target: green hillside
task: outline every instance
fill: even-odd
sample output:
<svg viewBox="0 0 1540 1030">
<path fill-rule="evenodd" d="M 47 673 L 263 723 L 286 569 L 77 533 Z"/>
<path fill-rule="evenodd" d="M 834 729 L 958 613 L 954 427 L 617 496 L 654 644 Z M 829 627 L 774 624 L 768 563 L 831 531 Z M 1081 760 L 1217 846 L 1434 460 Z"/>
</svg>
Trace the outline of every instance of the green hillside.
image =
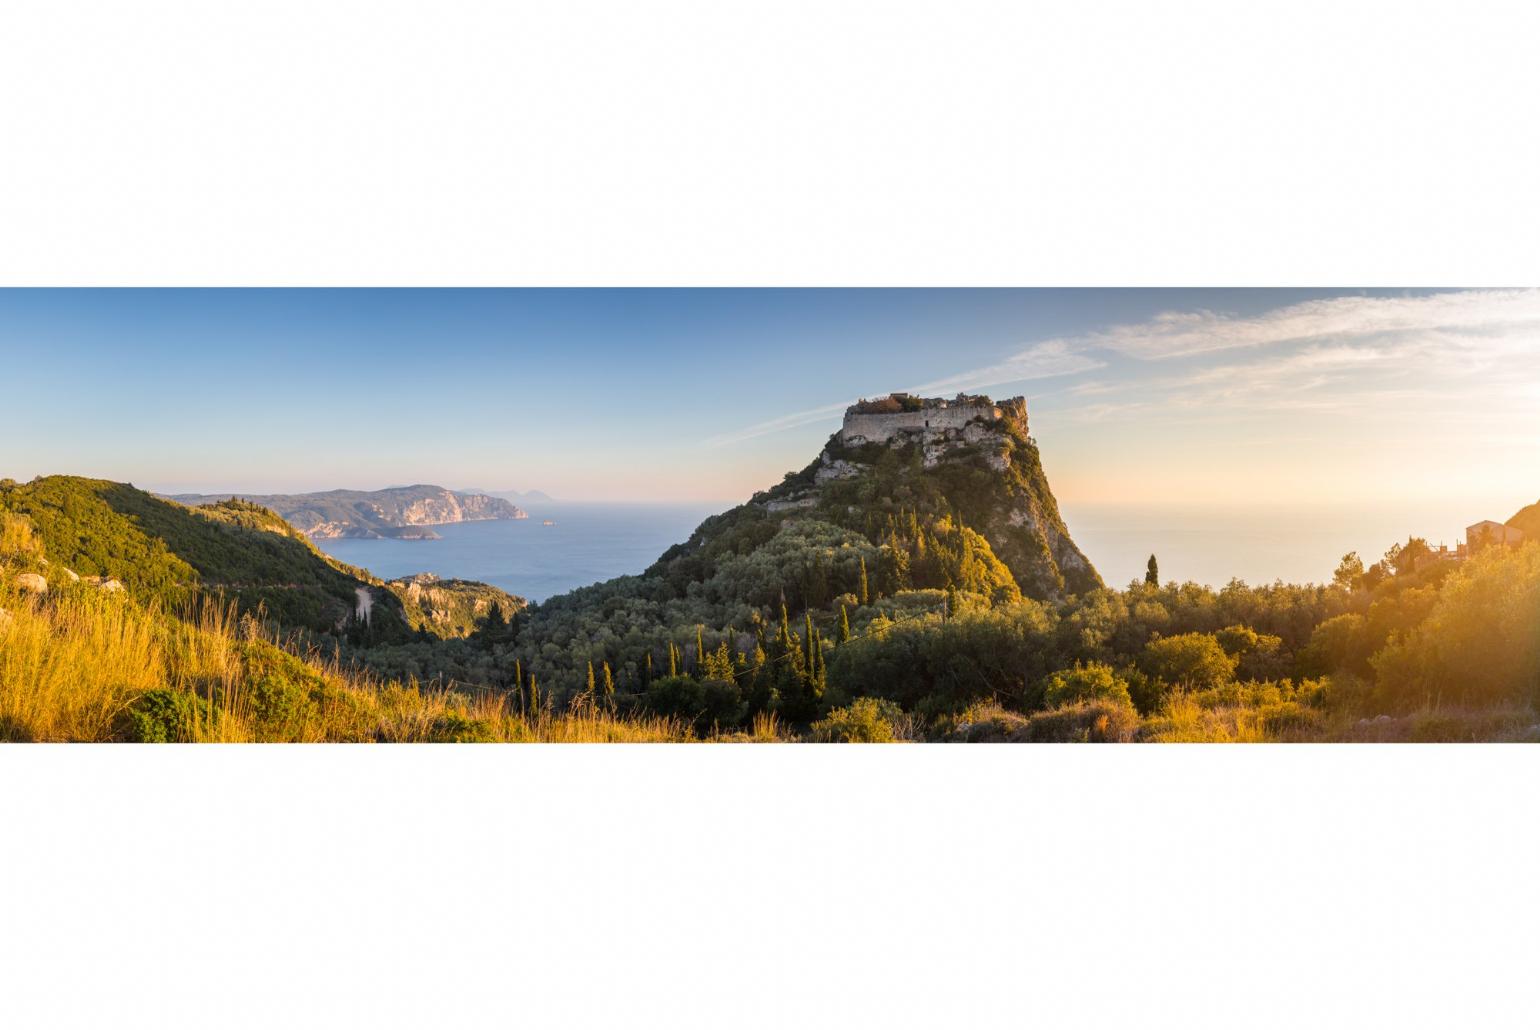
<svg viewBox="0 0 1540 1030">
<path fill-rule="evenodd" d="M 1507 521 L 1507 525 L 1518 529 L 1522 531 L 1526 540 L 1540 540 L 1540 501 L 1523 508 Z"/>
<path fill-rule="evenodd" d="M 1102 588 L 1101 578 L 1069 537 L 1026 425 L 1025 404 L 961 397 L 987 414 L 946 433 L 902 433 L 882 442 L 848 442 L 837 432 L 814 461 L 748 502 L 704 521 L 688 540 L 667 550 L 642 576 L 620 578 L 550 599 L 533 609 L 521 632 L 518 649 L 526 667 L 560 688 L 581 689 L 589 661 L 608 662 L 634 683 L 651 655 L 655 668 L 673 641 L 688 650 L 698 636 L 708 650 L 726 643 L 728 652 L 785 649 L 770 639 L 800 635 L 798 626 L 781 635 L 776 625 L 782 611 L 797 614 L 801 638 L 836 638 L 840 616 L 862 622 L 1006 606 L 1028 599 L 1058 603 Z M 906 397 L 910 411 L 930 402 Z"/>
<path fill-rule="evenodd" d="M 528 606 L 526 600 L 484 583 L 457 579 L 441 579 L 429 573 L 387 581 L 385 586 L 401 603 L 409 623 L 414 630 L 425 630 L 438 637 L 468 637 L 491 626 L 500 627 Z"/>
<path fill-rule="evenodd" d="M 374 577 L 328 558 L 275 513 L 249 502 L 229 500 L 196 509 L 161 499 L 127 484 L 68 476 L 50 476 L 27 483 L 0 482 L 0 510 L 26 516 L 51 563 L 83 576 L 118 579 L 132 596 L 176 609 L 206 596 L 235 602 L 243 613 L 261 610 L 283 627 L 327 633 L 347 628 L 358 603 L 357 590 L 380 585 Z M 400 604 L 384 591 L 377 591 L 371 630 L 379 640 L 404 639 L 410 631 Z"/>
</svg>

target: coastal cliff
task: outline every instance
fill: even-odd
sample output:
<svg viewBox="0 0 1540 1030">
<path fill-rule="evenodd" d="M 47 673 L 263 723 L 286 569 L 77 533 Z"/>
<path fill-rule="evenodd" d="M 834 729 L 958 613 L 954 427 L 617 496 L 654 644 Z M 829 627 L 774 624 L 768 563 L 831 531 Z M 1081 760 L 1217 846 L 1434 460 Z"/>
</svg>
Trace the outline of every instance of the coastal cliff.
<svg viewBox="0 0 1540 1030">
<path fill-rule="evenodd" d="M 247 500 L 273 510 L 301 532 L 314 539 L 359 538 L 435 539 L 439 536 L 427 527 L 464 522 L 528 518 L 527 513 L 505 500 L 482 494 L 460 492 L 433 485 L 415 485 L 371 491 L 340 490 L 296 495 L 240 495 Z M 228 495 L 174 495 L 171 499 L 187 505 L 205 505 L 227 499 Z"/>
</svg>

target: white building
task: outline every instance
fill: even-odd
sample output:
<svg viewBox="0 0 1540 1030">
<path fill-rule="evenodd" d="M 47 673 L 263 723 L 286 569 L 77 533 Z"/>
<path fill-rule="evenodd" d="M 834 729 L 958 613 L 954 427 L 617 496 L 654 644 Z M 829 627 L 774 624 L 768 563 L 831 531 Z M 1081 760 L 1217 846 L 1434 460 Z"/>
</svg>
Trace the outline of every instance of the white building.
<svg viewBox="0 0 1540 1030">
<path fill-rule="evenodd" d="M 1512 545 L 1522 542 L 1523 534 L 1521 530 L 1496 521 L 1484 520 L 1466 528 L 1467 553 L 1473 553 L 1487 545 Z"/>
</svg>

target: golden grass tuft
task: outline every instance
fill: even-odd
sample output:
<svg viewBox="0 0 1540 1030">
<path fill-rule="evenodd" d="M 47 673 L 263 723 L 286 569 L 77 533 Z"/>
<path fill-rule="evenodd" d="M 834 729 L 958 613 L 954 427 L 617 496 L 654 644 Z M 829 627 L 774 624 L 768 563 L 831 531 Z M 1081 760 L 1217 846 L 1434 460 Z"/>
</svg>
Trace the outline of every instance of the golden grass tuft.
<svg viewBox="0 0 1540 1030">
<path fill-rule="evenodd" d="M 381 682 L 330 663 L 288 654 L 271 641 L 256 620 L 237 618 L 232 609 L 209 601 L 179 617 L 85 585 L 66 586 L 38 599 L 10 587 L 10 570 L 0 567 L 0 739 L 16 741 L 105 741 L 135 739 L 135 708 L 154 694 L 170 701 L 181 717 L 168 729 L 174 739 L 203 742 L 295 741 L 466 742 L 665 742 L 693 740 L 690 728 L 678 720 L 651 716 L 624 717 L 593 707 L 571 713 L 521 713 L 506 693 Z"/>
</svg>

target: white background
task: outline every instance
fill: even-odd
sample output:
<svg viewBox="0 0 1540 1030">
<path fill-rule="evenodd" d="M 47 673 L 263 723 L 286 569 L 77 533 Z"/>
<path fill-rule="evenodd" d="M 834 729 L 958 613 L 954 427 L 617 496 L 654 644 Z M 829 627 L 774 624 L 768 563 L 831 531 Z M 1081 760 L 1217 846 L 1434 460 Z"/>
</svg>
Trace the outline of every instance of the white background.
<svg viewBox="0 0 1540 1030">
<path fill-rule="evenodd" d="M 790 3 L 52 3 L 0 7 L 0 283 L 19 284 L 484 284 L 1535 285 L 1537 264 L 1535 14 L 1516 4 Z M 1537 751 L 1521 747 L 962 748 L 362 747 L 141 748 L 0 746 L 0 990 L 6 1026 L 1068 1026 L 1533 1025 Z"/>
</svg>

